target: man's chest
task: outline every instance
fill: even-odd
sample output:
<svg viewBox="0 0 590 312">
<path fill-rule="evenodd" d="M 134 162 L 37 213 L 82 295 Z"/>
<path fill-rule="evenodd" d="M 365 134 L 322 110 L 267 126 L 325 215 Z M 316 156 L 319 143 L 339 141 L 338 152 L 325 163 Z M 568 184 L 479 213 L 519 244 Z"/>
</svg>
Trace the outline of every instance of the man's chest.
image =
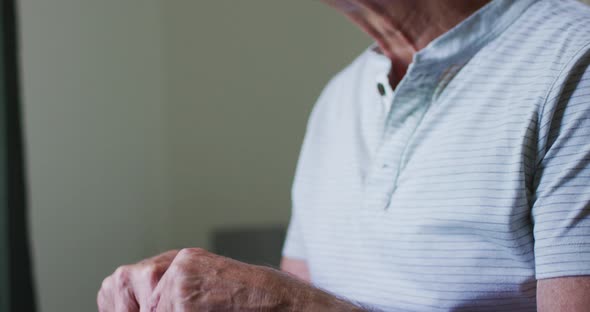
<svg viewBox="0 0 590 312">
<path fill-rule="evenodd" d="M 501 254 L 509 261 L 529 262 L 533 244 L 530 217 L 530 188 L 535 166 L 537 117 L 536 102 L 538 98 L 514 91 L 496 93 L 468 88 L 451 88 L 435 100 L 407 101 L 393 101 L 389 115 L 384 116 L 383 111 L 366 109 L 371 104 L 363 103 L 362 109 L 343 111 L 324 130 L 321 137 L 311 138 L 308 161 L 301 169 L 293 194 L 303 220 L 306 243 L 315 278 L 328 282 L 343 274 L 332 263 L 321 261 L 327 258 L 336 259 L 344 267 L 354 267 L 361 262 L 366 269 L 357 268 L 354 274 L 370 274 L 371 270 L 379 271 L 384 279 L 401 278 L 408 273 L 433 274 L 447 263 L 451 267 L 456 263 L 454 257 L 462 258 L 460 267 L 476 266 L 477 259 L 494 258 Z M 349 255 L 349 250 L 355 250 L 355 256 Z M 411 260 L 419 258 L 420 266 Z M 331 263 L 327 268 L 321 263 Z"/>
<path fill-rule="evenodd" d="M 414 209 L 423 208 L 423 212 L 429 214 L 446 213 L 445 207 L 455 214 L 461 214 L 463 205 L 471 211 L 493 204 L 499 206 L 527 209 L 537 152 L 538 108 L 543 98 L 514 86 L 505 88 L 501 91 L 457 82 L 439 95 L 433 94 L 433 90 L 417 87 L 394 95 L 389 112 L 379 108 L 378 98 L 373 96 L 359 97 L 343 95 L 339 102 L 347 104 L 322 129 L 321 136 L 309 138 L 308 160 L 297 178 L 305 182 L 296 184 L 296 191 L 304 193 L 299 199 L 324 206 L 323 210 L 332 203 L 340 210 L 351 209 L 354 213 L 391 212 L 402 211 L 409 214 Z M 362 102 L 349 104 L 351 98 L 363 98 Z"/>
</svg>

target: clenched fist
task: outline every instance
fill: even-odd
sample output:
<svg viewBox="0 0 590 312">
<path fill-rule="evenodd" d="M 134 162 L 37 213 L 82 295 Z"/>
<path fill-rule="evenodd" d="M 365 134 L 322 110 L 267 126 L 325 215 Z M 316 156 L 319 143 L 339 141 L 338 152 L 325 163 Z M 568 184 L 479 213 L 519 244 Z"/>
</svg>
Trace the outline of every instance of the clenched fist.
<svg viewBox="0 0 590 312">
<path fill-rule="evenodd" d="M 292 306 L 293 292 L 301 282 L 273 269 L 251 265 L 213 254 L 201 249 L 194 248 L 180 251 L 160 281 L 152 295 L 150 302 L 150 309 L 146 310 L 152 312 L 179 311 L 177 312 L 202 311 L 282 311 L 282 307 Z"/>
<path fill-rule="evenodd" d="M 98 296 L 99 312 L 189 312 L 212 311 L 228 312 L 298 311 L 364 311 L 358 307 L 310 285 L 285 273 L 270 268 L 248 264 L 210 253 L 200 248 L 188 248 L 178 252 L 173 251 L 145 260 L 134 265 L 124 266 L 118 269 L 104 281 Z"/>
<path fill-rule="evenodd" d="M 99 312 L 139 312 L 141 307 L 147 306 L 150 298 L 160 279 L 164 274 L 172 262 L 178 252 L 176 251 L 169 251 L 162 254 L 142 261 L 136 264 L 132 265 L 121 266 L 111 275 L 104 280 L 98 293 L 97 300 L 98 308 Z"/>
</svg>

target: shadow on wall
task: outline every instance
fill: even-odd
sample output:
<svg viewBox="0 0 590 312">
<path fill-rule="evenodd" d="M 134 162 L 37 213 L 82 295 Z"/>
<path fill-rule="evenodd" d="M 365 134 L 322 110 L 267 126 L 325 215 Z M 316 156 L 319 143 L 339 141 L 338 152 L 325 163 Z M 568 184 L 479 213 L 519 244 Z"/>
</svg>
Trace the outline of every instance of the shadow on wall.
<svg viewBox="0 0 590 312">
<path fill-rule="evenodd" d="M 275 226 L 245 227 L 241 228 L 230 227 L 215 229 L 210 236 L 212 239 L 211 245 L 215 253 L 241 261 L 258 265 L 266 265 L 274 267 L 278 267 L 280 263 L 281 253 L 286 231 L 286 227 L 277 225 Z"/>
</svg>

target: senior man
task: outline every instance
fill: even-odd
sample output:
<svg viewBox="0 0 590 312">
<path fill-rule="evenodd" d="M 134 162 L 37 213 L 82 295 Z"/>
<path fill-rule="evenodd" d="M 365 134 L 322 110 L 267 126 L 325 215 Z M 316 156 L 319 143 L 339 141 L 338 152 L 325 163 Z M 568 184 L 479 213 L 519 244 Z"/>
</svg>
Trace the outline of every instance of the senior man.
<svg viewBox="0 0 590 312">
<path fill-rule="evenodd" d="M 119 269 L 105 280 L 98 296 L 99 311 L 590 311 L 590 115 L 590 9 L 572 0 L 329 0 L 329 4 L 341 11 L 373 37 L 377 42 L 328 84 L 311 115 L 294 182 L 292 217 L 283 253 L 282 273 L 270 268 L 249 265 L 196 249 L 174 251 Z"/>
</svg>

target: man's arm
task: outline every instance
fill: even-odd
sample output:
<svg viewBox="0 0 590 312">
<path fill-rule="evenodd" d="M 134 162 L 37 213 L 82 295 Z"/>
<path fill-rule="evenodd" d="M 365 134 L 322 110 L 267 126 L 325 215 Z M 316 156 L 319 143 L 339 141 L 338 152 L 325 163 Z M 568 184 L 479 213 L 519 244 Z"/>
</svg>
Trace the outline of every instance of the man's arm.
<svg viewBox="0 0 590 312">
<path fill-rule="evenodd" d="M 564 277 L 539 280 L 537 284 L 537 308 L 539 312 L 584 312 L 590 310 L 590 276 L 581 276 L 579 277 Z"/>
<path fill-rule="evenodd" d="M 281 261 L 280 267 L 282 271 L 289 273 L 302 280 L 306 282 L 310 282 L 310 276 L 309 269 L 305 260 L 296 259 L 287 257 L 283 257 Z"/>
<path fill-rule="evenodd" d="M 166 261 L 165 269 L 157 265 L 157 261 L 161 256 L 120 268 L 102 285 L 98 298 L 99 311 L 137 312 L 142 311 L 175 311 L 190 312 L 215 310 L 216 311 L 285 311 L 364 312 L 369 310 L 349 302 L 320 289 L 314 287 L 308 283 L 283 272 L 267 267 L 251 265 L 213 254 L 201 249 L 190 248 L 172 252 L 174 256 L 172 262 Z M 287 267 L 296 268 L 296 274 L 304 274 L 307 267 L 301 260 L 285 261 Z M 137 298 L 141 292 L 146 299 Z"/>
<path fill-rule="evenodd" d="M 531 190 L 534 190 L 531 214 L 533 224 L 535 267 L 535 273 L 537 280 L 537 301 L 538 311 L 590 311 L 590 211 L 590 119 L 590 43 L 587 43 L 563 68 L 560 75 L 553 83 L 553 87 L 548 94 L 540 115 L 537 139 L 537 155 L 534 163 L 535 173 Z"/>
</svg>

